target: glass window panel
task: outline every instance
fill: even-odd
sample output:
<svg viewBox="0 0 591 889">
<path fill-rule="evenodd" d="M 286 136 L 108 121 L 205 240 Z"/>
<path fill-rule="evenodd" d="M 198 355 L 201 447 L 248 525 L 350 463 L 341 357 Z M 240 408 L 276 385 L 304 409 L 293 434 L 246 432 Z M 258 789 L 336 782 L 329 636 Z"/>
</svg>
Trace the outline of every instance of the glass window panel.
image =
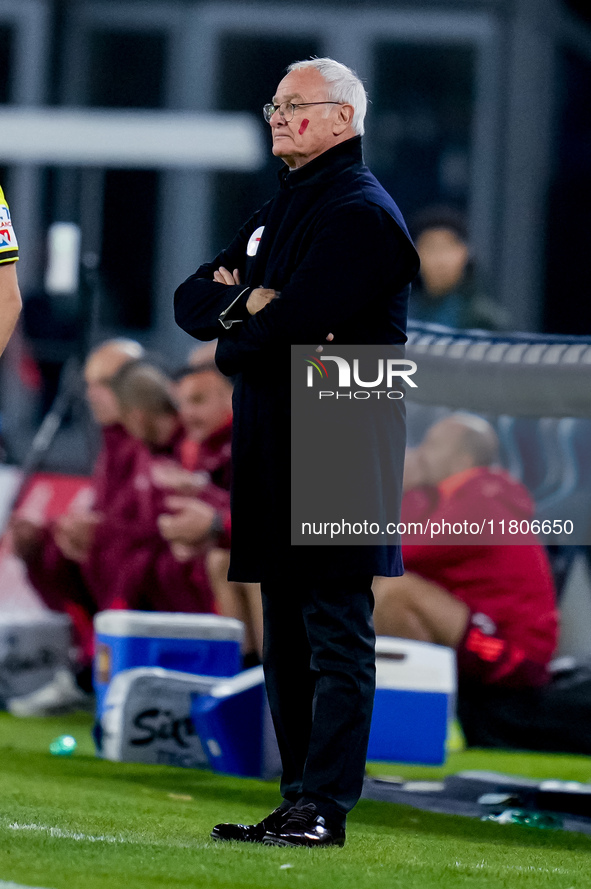
<svg viewBox="0 0 591 889">
<path fill-rule="evenodd" d="M 10 97 L 12 82 L 12 69 L 14 38 L 14 32 L 12 27 L 5 24 L 0 24 L 0 104 L 7 103 L 10 101 Z"/>
<path fill-rule="evenodd" d="M 167 37 L 164 33 L 139 31 L 114 31 L 101 29 L 92 32 L 89 39 L 88 82 L 88 105 L 101 107 L 158 108 L 164 106 L 164 71 Z"/>
<path fill-rule="evenodd" d="M 157 198 L 160 176 L 157 171 L 106 170 L 104 180 L 101 265 L 101 276 L 104 284 L 101 320 L 104 324 L 130 329 L 148 329 L 152 324 L 154 267 L 156 254 L 156 238 Z M 101 28 L 90 33 L 87 84 L 87 104 L 92 107 L 131 108 L 161 108 L 165 106 L 165 69 L 169 35 L 159 31 L 116 30 Z"/>
<path fill-rule="evenodd" d="M 588 297 L 589 285 L 589 242 L 591 234 L 591 114 L 591 61 L 571 50 L 561 50 L 558 60 L 558 84 L 556 108 L 556 146 L 553 175 L 550 183 L 545 250 L 546 278 L 546 295 L 544 327 L 548 332 L 587 335 L 591 334 L 591 302 Z"/>
<path fill-rule="evenodd" d="M 154 171 L 107 170 L 105 176 L 101 268 L 101 277 L 104 285 L 103 312 L 102 320 L 104 324 L 127 328 L 148 329 L 152 323 L 153 291 L 153 273 L 156 249 L 156 221 L 158 217 L 158 174 Z"/>
<path fill-rule="evenodd" d="M 475 50 L 468 46 L 388 42 L 377 42 L 374 48 L 374 78 L 368 116 L 366 156 L 374 172 L 408 215 L 431 203 L 450 203 L 462 209 L 466 207 L 468 199 L 471 131 L 474 99 L 474 80 Z"/>
</svg>

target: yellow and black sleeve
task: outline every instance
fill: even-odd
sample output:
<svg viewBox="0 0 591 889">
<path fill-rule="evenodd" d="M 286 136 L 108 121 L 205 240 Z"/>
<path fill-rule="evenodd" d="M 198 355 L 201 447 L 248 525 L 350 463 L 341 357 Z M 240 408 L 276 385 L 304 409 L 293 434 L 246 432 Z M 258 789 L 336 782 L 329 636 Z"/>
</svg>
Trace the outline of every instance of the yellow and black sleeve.
<svg viewBox="0 0 591 889">
<path fill-rule="evenodd" d="M 9 208 L 7 203 L 1 185 L 0 188 L 0 264 L 18 261 L 19 257 L 18 245 L 12 224 Z"/>
</svg>

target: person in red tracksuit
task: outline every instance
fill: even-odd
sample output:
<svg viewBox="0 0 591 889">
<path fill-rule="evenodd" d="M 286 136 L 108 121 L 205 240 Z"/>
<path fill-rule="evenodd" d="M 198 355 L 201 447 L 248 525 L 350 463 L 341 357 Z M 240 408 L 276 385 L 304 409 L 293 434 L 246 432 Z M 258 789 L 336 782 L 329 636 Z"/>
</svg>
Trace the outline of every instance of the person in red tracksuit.
<svg viewBox="0 0 591 889">
<path fill-rule="evenodd" d="M 165 508 L 166 490 L 157 481 L 157 470 L 168 469 L 179 471 L 178 456 L 185 435 L 171 393 L 170 381 L 158 368 L 146 361 L 139 361 L 125 367 L 110 382 L 118 402 L 123 425 L 138 444 L 129 482 L 119 493 L 104 531 L 111 543 L 95 568 L 96 581 L 110 590 L 111 607 L 141 610 L 196 613 L 211 612 L 217 610 L 205 567 L 205 548 L 182 561 L 175 558 L 159 531 L 158 518 Z M 201 494 L 205 502 L 212 501 L 214 506 L 208 506 L 213 512 L 221 501 L 216 491 L 204 489 Z"/>
<path fill-rule="evenodd" d="M 461 698 L 464 689 L 530 689 L 544 686 L 550 679 L 548 667 L 558 643 L 558 618 L 555 588 L 546 551 L 533 534 L 509 535 L 509 523 L 533 519 L 534 507 L 527 490 L 503 470 L 493 467 L 498 458 L 498 442 L 492 426 L 478 416 L 456 413 L 432 426 L 420 446 L 407 454 L 402 520 L 414 532 L 403 537 L 404 576 L 397 578 L 375 578 L 374 587 L 376 598 L 375 624 L 378 634 L 411 638 L 453 647 L 457 654 Z M 476 536 L 465 529 L 485 529 Z M 434 522 L 439 533 L 430 537 Z M 462 527 L 461 535 L 450 532 L 455 523 L 457 532 Z M 418 523 L 422 524 L 423 536 L 418 533 Z"/>
<path fill-rule="evenodd" d="M 94 503 L 91 510 L 69 512 L 43 527 L 16 512 L 10 522 L 14 551 L 24 562 L 29 580 L 46 606 L 51 609 L 69 614 L 72 620 L 77 656 L 73 668 L 76 674 L 76 684 L 68 673 L 59 677 L 58 683 L 38 700 L 31 700 L 31 712 L 41 714 L 59 711 L 80 702 L 79 688 L 88 693 L 92 686 L 93 630 L 92 620 L 95 613 L 108 605 L 108 590 L 92 584 L 88 568 L 94 550 L 102 546 L 102 527 L 106 523 L 119 491 L 124 489 L 133 467 L 138 445 L 121 426 L 117 403 L 109 386 L 109 380 L 125 364 L 139 358 L 144 351 L 138 343 L 132 340 L 117 339 L 104 342 L 89 354 L 84 370 L 87 400 L 95 420 L 101 428 L 102 445 L 93 474 Z"/>
</svg>

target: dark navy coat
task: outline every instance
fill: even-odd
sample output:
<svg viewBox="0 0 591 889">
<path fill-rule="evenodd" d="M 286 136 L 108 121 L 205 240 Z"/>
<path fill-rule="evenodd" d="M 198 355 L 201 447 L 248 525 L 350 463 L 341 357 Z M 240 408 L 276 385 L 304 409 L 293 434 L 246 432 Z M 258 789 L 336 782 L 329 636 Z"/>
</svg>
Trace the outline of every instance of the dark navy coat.
<svg viewBox="0 0 591 889">
<path fill-rule="evenodd" d="M 410 283 L 418 271 L 418 257 L 397 206 L 363 162 L 360 136 L 339 144 L 295 171 L 282 170 L 279 192 L 244 225 L 229 247 L 184 282 L 175 293 L 175 317 L 181 328 L 200 340 L 219 339 L 215 362 L 223 373 L 235 379 L 234 398 L 231 580 L 253 581 L 284 576 L 322 577 L 361 574 L 393 576 L 403 572 L 398 546 L 290 546 L 290 344 L 324 344 L 328 334 L 333 332 L 336 344 L 404 344 Z M 245 308 L 251 289 L 258 287 L 273 288 L 282 294 L 252 317 Z M 230 286 L 213 282 L 213 273 L 220 266 L 240 270 L 242 285 Z M 234 302 L 224 319 L 225 329 L 219 316 Z M 364 471 L 379 473 L 379 467 L 368 466 Z"/>
</svg>

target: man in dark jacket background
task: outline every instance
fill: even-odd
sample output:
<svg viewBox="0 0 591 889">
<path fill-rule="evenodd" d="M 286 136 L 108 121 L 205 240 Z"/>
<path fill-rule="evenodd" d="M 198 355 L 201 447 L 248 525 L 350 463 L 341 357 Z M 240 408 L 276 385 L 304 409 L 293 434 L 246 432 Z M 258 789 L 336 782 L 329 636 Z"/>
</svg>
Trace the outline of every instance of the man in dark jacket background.
<svg viewBox="0 0 591 889">
<path fill-rule="evenodd" d="M 364 86 L 351 70 L 329 58 L 291 64 L 264 114 L 272 130 L 273 153 L 285 162 L 276 196 L 250 218 L 227 249 L 201 268 L 176 290 L 176 320 L 182 328 L 199 339 L 219 339 L 215 362 L 224 373 L 235 378 L 234 401 L 231 580 L 261 582 L 264 617 L 264 662 L 267 690 L 282 759 L 281 805 L 258 825 L 223 824 L 215 826 L 212 837 L 277 845 L 343 845 L 346 813 L 357 803 L 362 787 L 375 684 L 375 636 L 372 619 L 374 575 L 392 576 L 403 572 L 398 546 L 290 546 L 290 346 L 334 340 L 335 344 L 404 344 L 409 284 L 418 271 L 418 259 L 399 209 L 363 163 L 361 141 L 366 105 Z M 365 466 L 352 469 L 376 475 L 380 466 Z"/>
</svg>

